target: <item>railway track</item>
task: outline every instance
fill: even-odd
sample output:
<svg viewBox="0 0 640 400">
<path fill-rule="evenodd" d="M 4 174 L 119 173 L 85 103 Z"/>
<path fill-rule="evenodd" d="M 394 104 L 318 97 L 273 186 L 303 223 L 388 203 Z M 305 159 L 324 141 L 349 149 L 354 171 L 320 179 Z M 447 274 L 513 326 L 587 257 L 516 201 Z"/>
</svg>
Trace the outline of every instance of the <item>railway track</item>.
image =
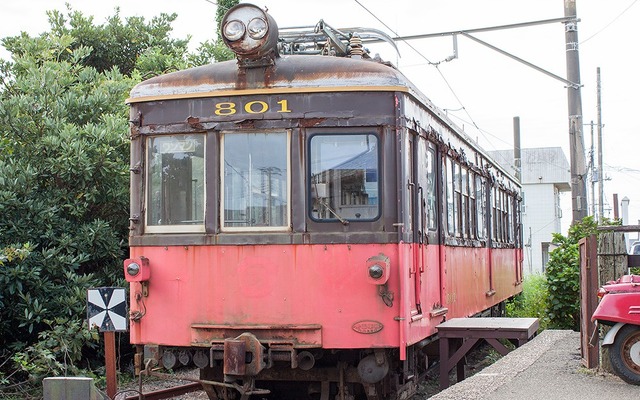
<svg viewBox="0 0 640 400">
<path fill-rule="evenodd" d="M 143 400 L 152 400 L 169 399 L 178 400 L 209 400 L 208 396 L 202 389 L 200 383 L 188 381 L 198 376 L 197 370 L 177 371 L 171 380 L 151 378 L 143 378 Z M 486 344 L 482 344 L 468 354 L 465 376 L 469 377 L 495 362 L 501 356 Z M 438 383 L 438 364 L 436 364 L 428 371 L 426 381 L 421 384 L 418 394 L 414 396 L 411 400 L 424 400 L 436 394 L 440 391 Z M 129 391 L 120 390 L 120 395 L 113 400 L 140 400 L 139 384 L 133 383 L 127 387 Z M 264 400 L 272 400 L 272 397 L 264 396 Z M 257 396 L 250 400 L 263 400 Z M 171 383 L 176 386 L 168 387 Z"/>
</svg>

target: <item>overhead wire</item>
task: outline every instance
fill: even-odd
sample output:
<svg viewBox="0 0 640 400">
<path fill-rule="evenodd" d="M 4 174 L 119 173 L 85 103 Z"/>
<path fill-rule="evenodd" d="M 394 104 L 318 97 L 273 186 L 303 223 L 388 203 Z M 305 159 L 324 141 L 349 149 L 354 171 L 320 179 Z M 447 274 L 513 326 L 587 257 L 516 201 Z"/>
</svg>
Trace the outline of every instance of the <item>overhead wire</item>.
<svg viewBox="0 0 640 400">
<path fill-rule="evenodd" d="M 463 110 L 469 119 L 469 121 L 452 113 L 447 115 L 472 126 L 482 135 L 492 149 L 497 151 L 497 148 L 489 136 L 513 148 L 515 143 L 509 142 L 498 136 L 480 127 L 476 122 L 460 99 L 456 92 L 439 67 L 440 62 L 433 62 L 429 59 L 417 49 L 405 40 L 401 39 L 407 46 L 436 69 L 455 99 L 461 107 L 455 110 L 448 110 L 451 111 L 458 111 Z M 397 36 L 401 36 L 396 32 L 358 0 L 354 0 L 357 4 L 390 31 Z M 506 164 L 511 160 L 505 160 L 501 153 L 497 152 L 495 154 L 501 157 Z M 557 168 L 564 168 L 564 166 L 549 164 L 550 165 Z M 638 0 L 634 0 L 635 4 Z M 631 7 L 630 5 L 627 9 Z"/>
<path fill-rule="evenodd" d="M 440 62 L 434 63 L 421 52 L 405 40 L 402 40 L 406 45 L 430 65 L 436 68 L 437 71 L 456 100 L 461 107 L 454 111 L 464 110 L 465 113 L 470 120 L 471 121 L 466 121 L 454 114 L 451 114 L 453 117 L 470 124 L 476 128 L 478 132 L 484 136 L 484 137 L 493 148 L 496 149 L 492 142 L 487 136 L 488 135 L 508 145 L 513 147 L 513 144 L 508 142 L 497 136 L 479 127 L 479 126 L 469 112 L 439 67 Z M 588 41 L 608 28 L 633 7 L 639 0 L 633 0 L 633 2 L 628 6 L 610 22 L 591 36 L 581 42 L 581 44 Z M 390 31 L 397 36 L 400 36 L 376 15 L 358 0 L 354 0 L 357 4 Z M 623 173 L 627 170 L 634 173 L 639 171 L 634 170 L 621 168 L 619 172 Z M 555 165 L 555 167 L 562 168 L 562 166 Z M 497 153 L 501 156 L 503 154 Z"/>
<path fill-rule="evenodd" d="M 440 62 L 433 62 L 407 41 L 403 39 L 401 39 L 406 45 L 422 58 L 427 61 L 428 64 L 434 67 L 456 100 L 470 120 L 472 125 L 484 136 L 483 130 L 478 125 L 465 106 L 439 67 Z M 375 14 L 365 6 L 358 0 L 354 0 L 356 3 L 386 28 L 396 36 L 400 36 L 395 30 L 390 27 Z M 485 139 L 489 140 L 486 136 Z"/>
<path fill-rule="evenodd" d="M 639 1 L 637 0 L 633 0 L 633 2 L 628 6 L 619 14 L 612 20 L 607 24 L 599 30 L 587 38 L 580 42 L 580 46 L 581 45 L 598 35 L 608 28 L 613 24 L 621 17 L 632 7 Z"/>
</svg>

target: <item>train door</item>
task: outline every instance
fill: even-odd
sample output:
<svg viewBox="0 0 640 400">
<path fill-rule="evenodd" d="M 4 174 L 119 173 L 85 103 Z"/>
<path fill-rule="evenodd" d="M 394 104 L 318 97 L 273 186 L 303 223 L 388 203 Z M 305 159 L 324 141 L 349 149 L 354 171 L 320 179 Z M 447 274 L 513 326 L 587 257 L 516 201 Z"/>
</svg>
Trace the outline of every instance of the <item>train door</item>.
<svg viewBox="0 0 640 400">
<path fill-rule="evenodd" d="M 416 202 L 415 213 L 416 237 L 418 242 L 421 271 L 416 277 L 416 286 L 421 293 L 421 309 L 430 315 L 442 313 L 442 303 L 440 286 L 440 258 L 438 229 L 437 187 L 438 175 L 436 159 L 436 145 L 421 137 L 416 147 Z"/>
<path fill-rule="evenodd" d="M 415 131 L 411 131 L 409 143 L 409 151 L 406 153 L 410 156 L 409 165 L 409 199 L 412 243 L 411 252 L 410 282 L 412 299 L 411 300 L 411 320 L 417 320 L 422 318 L 422 275 L 424 271 L 425 263 L 424 257 L 423 216 L 423 209 L 421 200 L 422 194 L 422 188 L 420 184 L 421 167 L 419 158 L 421 138 Z"/>
<path fill-rule="evenodd" d="M 416 311 L 420 314 L 424 313 L 432 314 L 434 309 L 441 309 L 440 289 L 439 254 L 437 198 L 436 146 L 422 137 L 414 136 L 416 140 L 413 147 L 413 181 L 415 185 L 413 192 L 413 215 L 414 259 L 415 273 L 412 277 L 415 290 L 415 297 Z"/>
</svg>

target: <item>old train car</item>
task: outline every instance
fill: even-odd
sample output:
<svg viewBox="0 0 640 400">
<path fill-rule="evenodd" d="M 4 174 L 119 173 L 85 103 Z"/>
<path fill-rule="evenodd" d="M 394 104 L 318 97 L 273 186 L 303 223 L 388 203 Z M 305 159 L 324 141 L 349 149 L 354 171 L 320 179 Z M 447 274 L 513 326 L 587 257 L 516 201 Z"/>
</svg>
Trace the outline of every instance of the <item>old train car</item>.
<svg viewBox="0 0 640 400">
<path fill-rule="evenodd" d="M 429 362 L 421 350 L 435 337 L 437 325 L 448 318 L 474 315 L 498 305 L 521 290 L 522 262 L 518 185 L 395 68 L 367 57 L 358 34 L 336 31 L 315 51 L 339 56 L 284 54 L 303 48 L 297 40 L 278 40 L 278 29 L 272 17 L 254 5 L 242 4 L 230 10 L 223 21 L 222 35 L 238 59 L 155 77 L 136 86 L 131 93 L 131 254 L 123 269 L 130 284 L 131 342 L 138 347 L 137 367 L 149 371 L 159 363 L 166 368 L 196 364 L 210 398 L 244 398 L 277 390 L 277 382 L 293 382 L 312 398 L 367 399 L 405 398 L 413 393 Z"/>
</svg>

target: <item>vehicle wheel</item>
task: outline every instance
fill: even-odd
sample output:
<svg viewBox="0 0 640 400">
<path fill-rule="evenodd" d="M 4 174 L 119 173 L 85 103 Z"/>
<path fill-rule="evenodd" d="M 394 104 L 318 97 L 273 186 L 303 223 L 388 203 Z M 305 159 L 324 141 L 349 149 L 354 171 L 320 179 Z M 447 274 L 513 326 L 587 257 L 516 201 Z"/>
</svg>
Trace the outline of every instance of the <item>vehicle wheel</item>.
<svg viewBox="0 0 640 400">
<path fill-rule="evenodd" d="M 628 383 L 636 385 L 640 385 L 640 326 L 632 325 L 624 325 L 617 334 L 614 342 L 610 349 L 609 354 L 611 363 L 614 370 L 619 377 Z"/>
</svg>

